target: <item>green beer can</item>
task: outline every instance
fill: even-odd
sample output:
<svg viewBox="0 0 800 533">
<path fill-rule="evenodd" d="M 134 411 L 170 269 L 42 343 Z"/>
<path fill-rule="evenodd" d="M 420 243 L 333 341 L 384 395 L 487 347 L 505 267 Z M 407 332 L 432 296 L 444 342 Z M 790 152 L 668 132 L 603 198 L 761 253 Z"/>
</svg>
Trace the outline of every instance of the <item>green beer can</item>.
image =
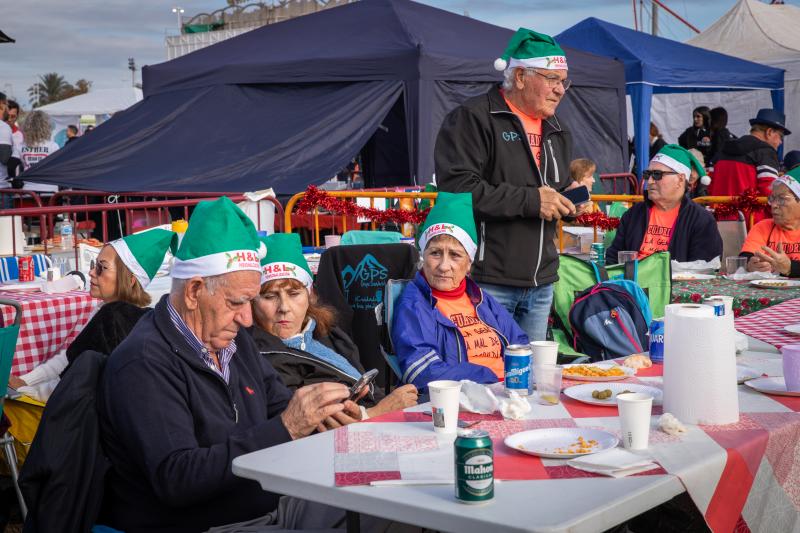
<svg viewBox="0 0 800 533">
<path fill-rule="evenodd" d="M 481 430 L 468 430 L 460 433 L 454 444 L 455 460 L 455 498 L 463 503 L 474 504 L 483 503 L 493 499 L 494 494 L 493 485 L 493 455 L 492 442 L 487 431 Z"/>
</svg>

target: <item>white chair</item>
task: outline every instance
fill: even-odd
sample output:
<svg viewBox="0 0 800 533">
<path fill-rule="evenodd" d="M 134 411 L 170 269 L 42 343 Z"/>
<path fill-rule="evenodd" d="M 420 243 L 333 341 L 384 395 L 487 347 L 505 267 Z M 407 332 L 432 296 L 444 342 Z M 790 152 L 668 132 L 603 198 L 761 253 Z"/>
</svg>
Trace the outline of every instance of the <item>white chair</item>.
<svg viewBox="0 0 800 533">
<path fill-rule="evenodd" d="M 723 241 L 723 253 L 721 259 L 723 263 L 726 257 L 733 257 L 739 255 L 747 234 L 747 230 L 743 213 L 739 211 L 737 220 L 731 220 L 717 221 L 717 227 Z"/>
</svg>

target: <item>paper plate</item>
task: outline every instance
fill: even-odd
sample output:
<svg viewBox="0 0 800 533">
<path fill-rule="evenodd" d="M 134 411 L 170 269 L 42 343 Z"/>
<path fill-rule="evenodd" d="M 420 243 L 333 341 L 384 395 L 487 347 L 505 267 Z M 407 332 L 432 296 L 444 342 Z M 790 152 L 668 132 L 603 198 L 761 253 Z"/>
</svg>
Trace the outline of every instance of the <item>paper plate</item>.
<svg viewBox="0 0 800 533">
<path fill-rule="evenodd" d="M 522 453 L 547 458 L 566 459 L 599 452 L 608 449 L 616 447 L 619 442 L 618 438 L 612 434 L 601 430 L 582 428 L 544 428 L 516 433 L 506 437 L 504 441 L 505 445 Z M 591 451 L 578 451 L 574 444 L 578 442 L 580 436 L 587 442 L 594 440 L 597 444 L 591 447 Z M 566 452 L 571 446 L 574 451 Z M 560 449 L 564 452 L 556 451 Z"/>
<path fill-rule="evenodd" d="M 760 392 L 767 394 L 787 396 L 793 396 L 800 397 L 800 391 L 787 391 L 783 376 L 778 377 L 764 377 L 756 379 L 748 380 L 744 384 Z"/>
<path fill-rule="evenodd" d="M 800 335 L 800 323 L 797 323 L 799 324 L 788 325 L 784 327 L 784 330 L 790 333 L 796 334 Z"/>
<path fill-rule="evenodd" d="M 761 288 L 778 289 L 784 289 L 795 288 L 800 287 L 800 281 L 784 279 L 773 279 L 771 280 L 754 280 L 750 281 L 751 285 Z"/>
<path fill-rule="evenodd" d="M 672 278 L 673 281 L 684 281 L 705 280 L 714 279 L 716 276 L 712 274 L 708 274 L 688 272 L 681 272 L 679 273 L 673 273 Z"/>
<path fill-rule="evenodd" d="M 589 404 L 603 406 L 617 406 L 616 395 L 625 391 L 646 394 L 653 396 L 653 405 L 660 405 L 662 402 L 662 391 L 657 388 L 639 384 L 610 383 L 602 385 L 586 384 L 578 385 L 566 388 L 562 393 L 571 398 Z M 601 391 L 606 389 L 611 390 L 612 394 L 608 399 L 599 399 L 591 397 L 594 390 Z"/>
<path fill-rule="evenodd" d="M 607 363 L 593 363 L 591 364 L 576 364 L 562 365 L 565 370 L 572 367 L 589 366 L 599 367 L 605 369 L 616 367 L 621 368 L 626 375 L 620 376 L 609 376 L 605 377 L 601 376 L 588 376 L 576 375 L 564 373 L 563 377 L 567 379 L 578 381 L 601 382 L 618 381 L 626 379 L 635 375 L 636 371 L 635 369 L 619 365 Z"/>
<path fill-rule="evenodd" d="M 744 383 L 749 380 L 758 378 L 762 377 L 763 373 L 751 367 L 744 365 L 740 365 L 736 364 L 737 374 L 737 383 L 740 384 Z"/>
</svg>

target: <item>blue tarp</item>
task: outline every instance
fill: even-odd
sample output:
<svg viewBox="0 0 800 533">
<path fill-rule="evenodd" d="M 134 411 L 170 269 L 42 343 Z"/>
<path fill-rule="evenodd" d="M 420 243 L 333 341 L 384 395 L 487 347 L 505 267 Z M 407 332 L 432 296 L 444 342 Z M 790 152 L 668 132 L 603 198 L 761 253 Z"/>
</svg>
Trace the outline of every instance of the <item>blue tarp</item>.
<svg viewBox="0 0 800 533">
<path fill-rule="evenodd" d="M 770 67 L 633 30 L 592 17 L 585 19 L 555 37 L 559 43 L 599 55 L 620 60 L 625 64 L 626 89 L 632 101 L 637 154 L 649 154 L 649 135 L 650 113 L 653 93 L 767 89 L 771 90 L 773 107 L 783 111 L 784 70 Z M 642 168 L 637 168 L 640 177 Z"/>
<path fill-rule="evenodd" d="M 245 191 L 272 187 L 280 194 L 293 193 L 330 178 L 361 151 L 369 185 L 425 183 L 432 178 L 434 142 L 444 115 L 466 98 L 486 91 L 501 79 L 492 62 L 504 49 L 513 31 L 407 0 L 365 0 L 263 27 L 165 63 L 143 68 L 144 99 L 33 167 L 22 178 L 67 186 L 115 191 L 175 190 L 180 191 Z M 576 157 L 595 158 L 601 171 L 620 171 L 627 160 L 624 72 L 621 62 L 566 48 L 573 83 L 558 111 L 573 134 Z"/>
</svg>

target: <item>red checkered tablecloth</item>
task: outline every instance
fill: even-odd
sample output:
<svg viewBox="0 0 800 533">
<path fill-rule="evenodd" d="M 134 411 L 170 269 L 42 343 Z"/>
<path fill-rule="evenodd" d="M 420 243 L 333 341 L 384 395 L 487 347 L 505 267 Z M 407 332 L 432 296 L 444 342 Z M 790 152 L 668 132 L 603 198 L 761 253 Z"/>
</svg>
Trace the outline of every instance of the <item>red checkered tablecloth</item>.
<svg viewBox="0 0 800 533">
<path fill-rule="evenodd" d="M 740 332 L 779 348 L 789 344 L 800 343 L 800 336 L 789 333 L 784 330 L 784 326 L 800 322 L 800 298 L 796 298 L 736 319 L 735 328 Z"/>
<path fill-rule="evenodd" d="M 49 359 L 62 350 L 66 349 L 89 320 L 92 312 L 99 302 L 84 291 L 74 291 L 58 294 L 49 294 L 38 292 L 0 291 L 0 298 L 18 301 L 22 307 L 22 319 L 11 374 L 18 375 L 25 374 L 41 363 Z M 0 306 L 4 325 L 13 323 L 15 311 L 11 306 Z"/>
</svg>

